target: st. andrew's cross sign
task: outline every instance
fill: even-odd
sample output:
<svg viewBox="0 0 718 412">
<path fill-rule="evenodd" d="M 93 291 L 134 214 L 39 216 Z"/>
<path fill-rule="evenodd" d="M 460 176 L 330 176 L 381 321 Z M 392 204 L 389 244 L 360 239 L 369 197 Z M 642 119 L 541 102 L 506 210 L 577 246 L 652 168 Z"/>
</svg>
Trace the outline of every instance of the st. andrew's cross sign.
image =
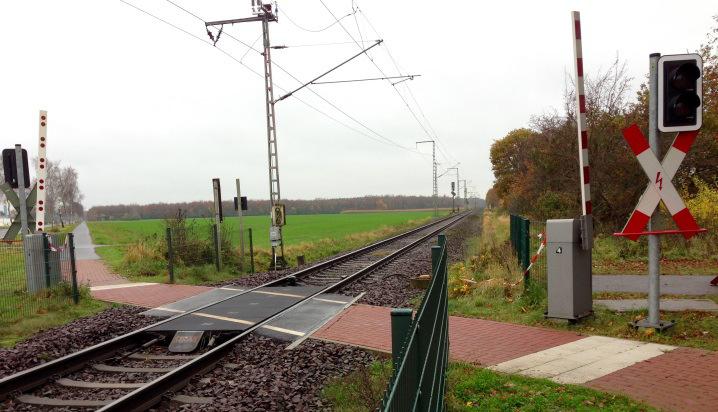
<svg viewBox="0 0 718 412">
<path fill-rule="evenodd" d="M 623 236 L 635 241 L 642 235 L 651 234 L 671 234 L 680 233 L 687 239 L 707 229 L 701 229 L 686 206 L 672 182 L 672 180 L 690 148 L 697 137 L 698 130 L 679 132 L 661 163 L 650 148 L 649 143 L 637 125 L 634 124 L 623 130 L 623 135 L 649 180 L 648 184 L 635 209 L 621 232 L 615 235 Z M 669 230 L 645 232 L 644 230 L 657 206 L 662 199 L 679 230 Z"/>
</svg>

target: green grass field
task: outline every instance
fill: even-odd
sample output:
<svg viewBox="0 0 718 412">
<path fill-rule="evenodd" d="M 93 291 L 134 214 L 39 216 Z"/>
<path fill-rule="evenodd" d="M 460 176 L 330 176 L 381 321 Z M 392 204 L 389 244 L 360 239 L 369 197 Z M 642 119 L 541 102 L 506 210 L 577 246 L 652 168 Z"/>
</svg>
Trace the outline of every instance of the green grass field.
<svg viewBox="0 0 718 412">
<path fill-rule="evenodd" d="M 376 212 L 287 216 L 287 224 L 283 229 L 284 245 L 293 245 L 325 239 L 338 239 L 354 234 L 373 231 L 382 227 L 397 227 L 412 221 L 427 219 L 433 215 L 432 211 L 394 211 L 390 212 Z M 134 243 L 148 237 L 164 237 L 165 223 L 161 218 L 150 220 L 118 221 L 105 221 L 87 222 L 94 242 L 99 245 L 118 245 Z M 254 245 L 259 248 L 269 248 L 269 216 L 246 216 L 244 220 L 245 229 L 252 228 Z M 239 222 L 237 217 L 227 217 L 224 224 L 230 229 L 232 244 L 239 245 Z M 208 231 L 212 220 L 207 218 L 192 219 L 199 228 L 204 228 Z M 439 213 L 446 214 L 445 210 Z"/>
<path fill-rule="evenodd" d="M 295 264 L 297 256 L 304 256 L 307 264 L 344 251 L 351 250 L 428 222 L 433 217 L 433 210 L 417 211 L 394 211 L 288 216 L 287 224 L 283 229 L 285 257 L 291 266 Z M 166 221 L 158 219 L 149 220 L 88 222 L 93 240 L 96 244 L 109 246 L 97 248 L 97 252 L 116 272 L 137 281 L 167 282 L 168 278 L 165 256 L 163 250 Z M 187 284 L 204 284 L 235 278 L 240 274 L 237 265 L 227 264 L 219 273 L 210 262 L 175 267 L 176 282 Z M 256 270 L 262 271 L 268 268 L 271 258 L 269 246 L 269 218 L 264 216 L 250 216 L 245 218 L 245 229 L 252 227 Z M 226 218 L 222 231 L 229 234 L 229 240 L 235 248 L 239 245 L 238 217 Z M 188 226 L 194 226 L 198 236 L 209 239 L 211 219 L 189 219 Z M 243 269 L 248 271 L 248 261 Z M 439 211 L 444 216 L 447 211 Z M 249 252 L 247 245 L 245 251 Z"/>
</svg>

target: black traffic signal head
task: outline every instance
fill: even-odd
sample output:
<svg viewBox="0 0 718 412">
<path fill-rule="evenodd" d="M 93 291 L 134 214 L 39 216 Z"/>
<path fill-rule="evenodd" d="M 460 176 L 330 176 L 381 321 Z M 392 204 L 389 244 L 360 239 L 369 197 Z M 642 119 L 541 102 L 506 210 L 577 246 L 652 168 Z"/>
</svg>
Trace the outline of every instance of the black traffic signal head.
<svg viewBox="0 0 718 412">
<path fill-rule="evenodd" d="M 9 184 L 11 188 L 18 188 L 19 184 L 18 179 L 16 157 L 16 153 L 15 149 L 4 149 L 2 152 L 2 158 L 4 178 L 5 182 Z M 24 183 L 25 188 L 30 188 L 30 180 L 27 151 L 22 148 L 22 159 Z"/>
<path fill-rule="evenodd" d="M 658 95 L 659 129 L 665 132 L 698 130 L 702 123 L 702 58 L 696 54 L 687 54 L 685 55 L 677 55 L 661 56 L 658 65 Z"/>
</svg>

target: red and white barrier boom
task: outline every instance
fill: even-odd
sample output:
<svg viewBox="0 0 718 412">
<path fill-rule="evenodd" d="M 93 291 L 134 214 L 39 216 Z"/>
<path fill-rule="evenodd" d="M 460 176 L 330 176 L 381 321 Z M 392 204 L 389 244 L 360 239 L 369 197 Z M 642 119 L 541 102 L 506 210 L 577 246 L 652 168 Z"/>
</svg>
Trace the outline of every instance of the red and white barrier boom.
<svg viewBox="0 0 718 412">
<path fill-rule="evenodd" d="M 47 134 L 47 111 L 41 110 L 39 116 L 39 144 L 37 170 L 36 197 L 36 226 L 35 231 L 40 232 L 44 231 L 45 223 L 46 194 L 47 180 L 47 160 L 46 156 Z"/>
<path fill-rule="evenodd" d="M 582 186 L 581 191 L 583 215 L 592 215 L 592 206 L 590 192 L 590 177 L 588 133 L 588 128 L 586 120 L 586 106 L 584 82 L 583 61 L 581 33 L 580 14 L 577 10 L 572 12 L 574 43 L 575 66 L 576 86 L 577 112 L 576 117 L 577 121 L 579 156 L 580 175 Z"/>
<path fill-rule="evenodd" d="M 572 18 L 573 41 L 575 61 L 576 93 L 576 100 L 577 106 L 576 118 L 578 137 L 579 161 L 579 168 L 581 188 L 582 208 L 581 229 L 581 238 L 582 248 L 587 251 L 592 249 L 593 237 L 592 208 L 590 185 L 589 144 L 588 126 L 586 116 L 586 103 L 584 81 L 584 70 L 582 44 L 582 37 L 580 15 L 579 11 L 572 11 Z"/>
</svg>

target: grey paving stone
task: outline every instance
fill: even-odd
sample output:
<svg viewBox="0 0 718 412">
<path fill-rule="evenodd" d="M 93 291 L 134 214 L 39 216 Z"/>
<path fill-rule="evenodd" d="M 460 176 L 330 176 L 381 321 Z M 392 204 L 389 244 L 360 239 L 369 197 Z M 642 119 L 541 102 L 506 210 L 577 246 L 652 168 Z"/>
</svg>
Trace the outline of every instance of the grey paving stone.
<svg viewBox="0 0 718 412">
<path fill-rule="evenodd" d="M 100 258 L 95 252 L 95 246 L 92 242 L 88 226 L 84 220 L 73 230 L 75 247 L 76 260 L 99 260 Z"/>
<path fill-rule="evenodd" d="M 660 284 L 661 294 L 686 295 L 718 295 L 718 287 L 710 285 L 710 281 L 716 276 L 712 275 L 662 275 Z M 648 289 L 648 275 L 593 275 L 593 292 L 622 292 L 647 293 Z"/>
<path fill-rule="evenodd" d="M 664 311 L 674 312 L 685 311 L 695 311 L 718 312 L 718 304 L 711 300 L 705 299 L 662 299 L 660 302 L 660 309 Z M 647 299 L 623 299 L 621 300 L 595 300 L 593 304 L 604 306 L 612 310 L 620 312 L 645 309 L 647 308 Z"/>
</svg>

